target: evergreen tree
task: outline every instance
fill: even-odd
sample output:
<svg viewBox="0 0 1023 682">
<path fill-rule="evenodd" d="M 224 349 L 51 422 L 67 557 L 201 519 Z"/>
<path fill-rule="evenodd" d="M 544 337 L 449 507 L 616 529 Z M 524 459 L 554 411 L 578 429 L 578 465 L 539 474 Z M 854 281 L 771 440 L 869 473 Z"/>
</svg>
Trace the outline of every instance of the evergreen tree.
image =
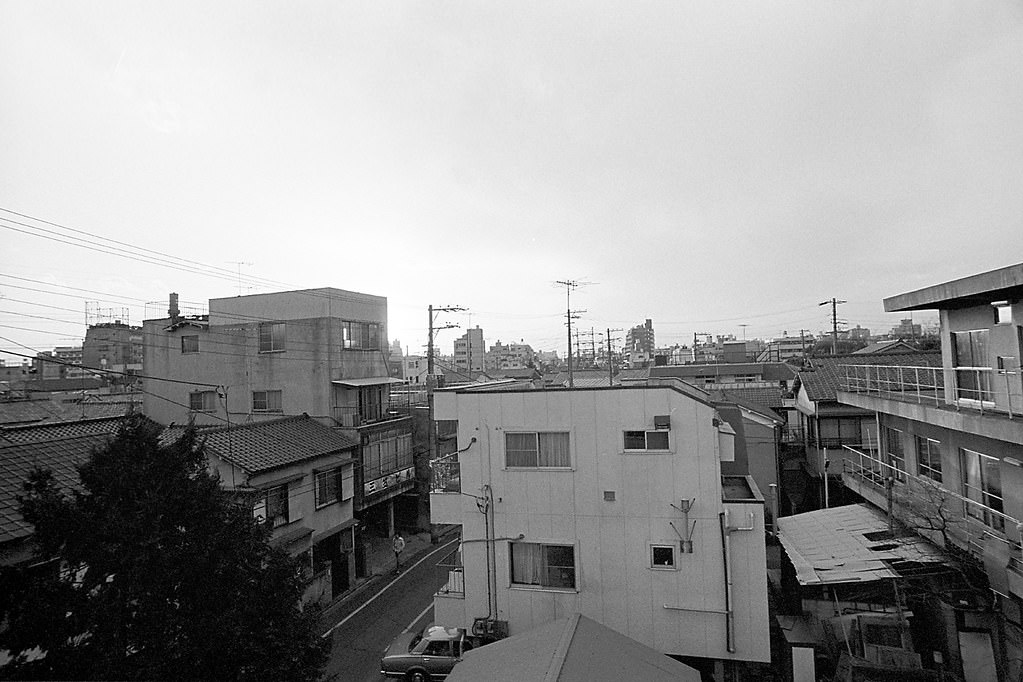
<svg viewBox="0 0 1023 682">
<path fill-rule="evenodd" d="M 24 517 L 35 526 L 35 540 L 40 558 L 53 558 L 40 568 L 5 571 L 0 582 L 0 607 L 7 626 L 0 635 L 0 647 L 16 657 L 0 670 L 0 678 L 289 680 L 318 679 L 327 656 L 327 643 L 316 635 L 314 610 L 300 606 L 303 583 L 298 561 L 268 544 L 269 530 L 253 518 L 251 506 L 236 499 L 208 472 L 205 454 L 192 429 L 175 445 L 159 447 L 157 427 L 141 416 L 129 420 L 112 441 L 79 468 L 81 487 L 69 495 L 58 489 L 50 472 L 36 470 L 27 482 L 21 504 Z"/>
</svg>

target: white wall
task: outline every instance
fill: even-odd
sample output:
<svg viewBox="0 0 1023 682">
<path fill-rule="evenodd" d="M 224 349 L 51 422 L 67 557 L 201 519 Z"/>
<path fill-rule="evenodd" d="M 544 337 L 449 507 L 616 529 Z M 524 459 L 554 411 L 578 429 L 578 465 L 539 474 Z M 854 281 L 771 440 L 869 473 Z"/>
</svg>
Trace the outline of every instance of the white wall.
<svg viewBox="0 0 1023 682">
<path fill-rule="evenodd" d="M 574 545 L 578 588 L 572 591 L 511 587 L 508 540 L 495 542 L 498 619 L 508 620 L 511 635 L 577 611 L 667 654 L 769 661 L 766 579 L 762 503 L 741 506 L 756 508 L 755 530 L 734 538 L 736 585 L 742 585 L 736 605 L 736 654 L 726 651 L 724 604 L 723 556 L 719 519 L 723 507 L 713 408 L 667 387 L 624 387 L 615 389 L 437 394 L 437 419 L 459 419 L 458 446 L 463 448 L 476 439 L 460 456 L 463 492 L 481 496 L 484 483 L 492 486 L 496 538 L 514 538 L 523 533 L 523 541 Z M 570 470 L 509 470 L 503 467 L 505 431 L 569 431 L 573 463 Z M 463 624 L 471 626 L 473 617 L 488 616 L 485 542 L 468 542 L 463 545 L 466 591 Z M 623 453 L 623 430 L 653 430 L 654 415 L 671 415 L 670 453 Z M 693 554 L 678 553 L 681 513 L 670 505 L 696 498 L 689 522 L 696 521 Z M 462 495 L 463 539 L 485 538 L 484 518 L 473 499 Z M 650 543 L 675 545 L 677 571 L 650 568 Z M 459 610 L 446 599 L 436 599 L 437 614 L 456 615 Z M 604 501 L 604 491 L 615 491 L 615 502 Z"/>
</svg>

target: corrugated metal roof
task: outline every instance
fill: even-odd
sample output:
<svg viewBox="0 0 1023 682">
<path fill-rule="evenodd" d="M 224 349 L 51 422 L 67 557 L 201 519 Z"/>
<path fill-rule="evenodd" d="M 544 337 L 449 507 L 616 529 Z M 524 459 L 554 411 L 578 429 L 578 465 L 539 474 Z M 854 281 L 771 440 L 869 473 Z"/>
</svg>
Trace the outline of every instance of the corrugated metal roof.
<svg viewBox="0 0 1023 682">
<path fill-rule="evenodd" d="M 871 540 L 864 534 L 888 531 L 887 518 L 878 510 L 867 504 L 859 504 L 820 510 L 779 518 L 779 538 L 796 572 L 800 585 L 816 585 L 874 581 L 898 577 L 898 573 L 889 566 L 889 562 L 901 560 L 941 563 L 946 561 L 940 550 L 920 536 L 913 534 L 880 540 Z"/>
<path fill-rule="evenodd" d="M 356 448 L 358 443 L 337 430 L 323 425 L 306 415 L 302 415 L 235 426 L 211 429 L 202 432 L 201 436 L 209 452 L 252 473 L 266 471 L 333 453 L 341 453 Z"/>
</svg>

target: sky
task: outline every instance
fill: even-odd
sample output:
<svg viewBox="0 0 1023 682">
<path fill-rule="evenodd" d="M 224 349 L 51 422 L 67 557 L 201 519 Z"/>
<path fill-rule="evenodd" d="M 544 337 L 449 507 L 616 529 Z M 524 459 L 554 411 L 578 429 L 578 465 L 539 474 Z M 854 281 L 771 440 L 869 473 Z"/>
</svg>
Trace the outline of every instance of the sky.
<svg viewBox="0 0 1023 682">
<path fill-rule="evenodd" d="M 165 315 L 168 292 L 178 292 L 187 311 L 219 296 L 330 286 L 388 297 L 389 336 L 413 354 L 425 351 L 429 305 L 468 308 L 438 316 L 437 325 L 482 326 L 487 345 L 521 341 L 565 355 L 566 288 L 557 281 L 579 281 L 570 299 L 580 328 L 616 336 L 650 318 L 659 346 L 691 342 L 694 332 L 765 338 L 830 329 L 830 309 L 819 302 L 839 298 L 838 318 L 881 334 L 901 318 L 883 311 L 882 298 L 1023 261 L 1023 5 L 1016 1 L 589 2 L 63 2 L 0 0 L 0 351 L 28 352 L 81 342 L 88 311 L 140 320 Z M 457 328 L 437 336 L 440 352 L 450 352 Z"/>
</svg>

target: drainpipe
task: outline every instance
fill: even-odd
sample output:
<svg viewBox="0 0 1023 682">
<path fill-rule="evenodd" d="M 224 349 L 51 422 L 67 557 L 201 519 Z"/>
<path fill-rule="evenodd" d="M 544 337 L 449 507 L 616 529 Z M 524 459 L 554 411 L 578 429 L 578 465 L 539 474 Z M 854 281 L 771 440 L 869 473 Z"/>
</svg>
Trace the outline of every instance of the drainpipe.
<svg viewBox="0 0 1023 682">
<path fill-rule="evenodd" d="M 726 647 L 729 653 L 736 653 L 735 638 L 735 623 L 733 603 L 733 582 L 731 568 L 731 559 L 730 536 L 733 532 L 748 531 L 754 531 L 754 516 L 752 512 L 749 513 L 749 525 L 745 527 L 729 526 L 729 510 L 726 509 L 718 514 L 721 530 L 725 584 Z"/>
</svg>

